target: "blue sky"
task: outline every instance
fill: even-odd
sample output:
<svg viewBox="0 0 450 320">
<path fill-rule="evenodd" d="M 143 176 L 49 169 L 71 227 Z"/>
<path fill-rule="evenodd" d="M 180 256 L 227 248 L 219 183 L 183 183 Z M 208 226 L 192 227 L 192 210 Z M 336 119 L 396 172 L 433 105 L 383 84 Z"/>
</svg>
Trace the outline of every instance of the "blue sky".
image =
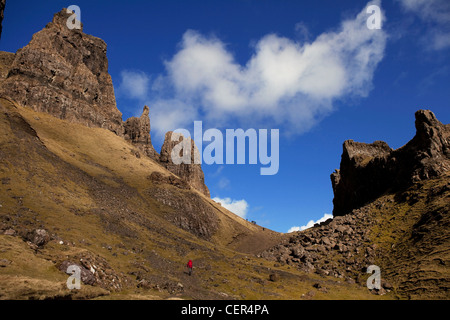
<svg viewBox="0 0 450 320">
<path fill-rule="evenodd" d="M 443 123 L 450 123 L 450 3 L 445 0 L 386 0 L 379 2 L 341 0 L 303 1 L 296 0 L 138 1 L 35 1 L 7 0 L 0 50 L 13 52 L 27 44 L 34 33 L 40 30 L 52 19 L 53 13 L 74 4 L 80 6 L 84 32 L 103 38 L 108 45 L 109 70 L 114 83 L 118 108 L 125 118 L 139 115 L 145 103 L 150 107 L 152 139 L 156 149 L 160 149 L 165 131 L 181 127 L 191 130 L 193 120 L 202 120 L 204 128 L 280 129 L 280 168 L 275 176 L 260 176 L 260 165 L 203 165 L 206 182 L 213 197 L 217 197 L 250 220 L 277 231 L 284 232 L 295 226 L 300 227 L 331 213 L 333 195 L 329 175 L 339 166 L 343 142 L 348 139 L 367 143 L 383 139 L 393 148 L 401 147 L 414 136 L 414 112 L 420 109 L 431 109 Z M 364 12 L 367 4 L 377 4 L 383 11 L 381 30 L 369 30 L 364 22 L 371 15 Z"/>
</svg>

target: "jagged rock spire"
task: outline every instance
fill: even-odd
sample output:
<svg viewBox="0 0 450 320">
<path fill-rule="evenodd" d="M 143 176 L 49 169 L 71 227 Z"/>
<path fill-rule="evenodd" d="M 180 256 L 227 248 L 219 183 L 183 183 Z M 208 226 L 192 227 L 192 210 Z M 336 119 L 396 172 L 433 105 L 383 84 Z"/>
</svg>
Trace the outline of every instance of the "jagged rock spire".
<svg viewBox="0 0 450 320">
<path fill-rule="evenodd" d="M 415 115 L 416 136 L 404 146 L 396 150 L 392 150 L 385 142 L 378 141 L 371 144 L 361 143 L 350 140 L 344 142 L 340 168 L 331 175 L 334 197 L 333 201 L 334 205 L 333 214 L 337 216 L 346 214 L 387 192 L 392 192 L 409 187 L 412 183 L 422 180 L 437 177 L 450 170 L 450 124 L 443 125 L 430 110 L 418 110 Z"/>
<path fill-rule="evenodd" d="M 210 194 L 204 180 L 204 174 L 201 167 L 201 164 L 196 164 L 194 160 L 195 160 L 195 154 L 199 152 L 199 151 L 192 139 L 180 136 L 178 141 L 172 141 L 172 136 L 173 132 L 171 131 L 166 133 L 164 142 L 162 148 L 161 147 L 160 160 L 161 164 L 167 169 L 181 178 L 190 184 L 194 188 L 204 194 L 205 196 L 210 197 Z M 175 164 L 172 160 L 171 153 L 173 149 L 183 139 L 189 139 L 191 147 L 191 164 L 180 163 L 182 164 Z"/>
<path fill-rule="evenodd" d="M 159 160 L 159 155 L 155 150 L 151 142 L 150 129 L 149 107 L 145 105 L 142 114 L 139 118 L 135 117 L 131 117 L 124 122 L 124 138 L 129 141 L 135 145 L 146 155 L 155 160 Z"/>
<path fill-rule="evenodd" d="M 99 38 L 83 33 L 82 30 L 68 28 L 66 22 L 71 14 L 64 9 L 54 15 L 53 21 L 47 24 L 45 28 L 35 34 L 28 45 L 17 51 L 7 77 L 2 83 L 0 90 L 0 96 L 6 97 L 22 105 L 30 107 L 37 111 L 46 112 L 62 119 L 80 123 L 92 127 L 99 127 L 108 129 L 122 136 L 122 113 L 117 109 L 112 81 L 108 71 L 108 62 L 106 54 L 106 43 Z"/>
</svg>

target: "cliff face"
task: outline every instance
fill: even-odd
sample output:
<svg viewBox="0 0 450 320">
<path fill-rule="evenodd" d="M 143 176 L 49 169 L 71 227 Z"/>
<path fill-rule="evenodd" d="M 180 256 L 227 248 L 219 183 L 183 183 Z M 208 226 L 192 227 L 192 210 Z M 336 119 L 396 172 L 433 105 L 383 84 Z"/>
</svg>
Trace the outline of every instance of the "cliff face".
<svg viewBox="0 0 450 320">
<path fill-rule="evenodd" d="M 450 257 L 450 147 L 450 126 L 440 123 L 431 111 L 421 110 L 415 113 L 416 136 L 404 146 L 394 151 L 385 142 L 377 141 L 371 144 L 360 143 L 349 140 L 344 143 L 340 169 L 331 175 L 334 194 L 334 217 L 306 230 L 292 233 L 289 239 L 262 253 L 261 257 L 324 276 L 334 276 L 348 283 L 357 283 L 366 287 L 368 275 L 366 271 L 369 265 L 379 266 L 381 271 L 381 287 L 371 292 L 380 295 L 392 293 L 400 299 L 447 299 L 450 285 L 449 269 Z"/>
<path fill-rule="evenodd" d="M 23 48 L 18 50 L 10 67 L 7 77 L 2 83 L 0 94 L 25 106 L 30 106 L 35 110 L 49 113 L 59 118 L 83 124 L 87 126 L 106 128 L 122 136 L 122 113 L 117 109 L 112 81 L 108 71 L 108 62 L 106 54 L 106 45 L 104 41 L 93 36 L 88 35 L 77 29 L 70 30 L 66 25 L 67 19 L 71 16 L 64 9 L 54 15 L 53 21 L 47 24 L 45 28 L 35 34 L 29 44 Z"/>
<path fill-rule="evenodd" d="M 404 146 L 396 150 L 392 150 L 385 142 L 378 141 L 371 144 L 359 143 L 351 140 L 344 142 L 340 168 L 330 175 L 334 193 L 334 208 L 333 213 L 335 217 L 346 214 L 377 198 L 387 192 L 395 192 L 409 187 L 412 183 L 429 178 L 437 177 L 450 170 L 450 125 L 445 125 L 438 121 L 433 113 L 427 110 L 416 111 L 415 118 L 416 134 L 414 138 Z"/>
<path fill-rule="evenodd" d="M 107 129 L 122 137 L 135 146 L 145 155 L 158 162 L 161 159 L 151 143 L 149 109 L 146 105 L 140 118 L 132 117 L 123 122 L 121 112 L 117 109 L 112 80 L 108 72 L 108 60 L 106 54 L 106 43 L 102 40 L 93 36 L 83 33 L 82 28 L 70 30 L 67 26 L 67 20 L 71 15 L 64 9 L 54 15 L 53 21 L 48 24 L 44 29 L 36 33 L 28 45 L 18 50 L 16 54 L 0 52 L 0 97 L 5 97 L 22 105 L 30 107 L 36 111 L 48 113 L 58 118 L 85 125 L 89 127 L 98 127 Z M 209 191 L 204 182 L 204 175 L 200 165 L 175 165 L 170 158 L 170 152 L 176 143 L 169 143 L 168 135 L 161 151 L 164 155 L 161 161 L 163 166 L 187 182 L 193 187 L 209 197 Z M 192 151 L 198 152 L 192 141 Z"/>
<path fill-rule="evenodd" d="M 7 0 L 0 0 L 0 38 L 1 40 L 2 27 L 2 23 L 4 16 L 4 12 L 6 1 Z"/>
<path fill-rule="evenodd" d="M 166 133 L 164 142 L 162 148 L 161 147 L 160 160 L 161 164 L 167 169 L 189 183 L 192 187 L 204 194 L 205 196 L 210 197 L 210 193 L 204 181 L 204 174 L 200 164 L 195 164 L 194 161 L 195 155 L 199 152 L 193 140 L 189 138 L 191 149 L 191 164 L 180 163 L 182 164 L 175 164 L 172 160 L 171 153 L 174 148 L 184 137 L 180 136 L 179 141 L 172 141 L 172 136 L 173 132 L 170 131 Z"/>
</svg>

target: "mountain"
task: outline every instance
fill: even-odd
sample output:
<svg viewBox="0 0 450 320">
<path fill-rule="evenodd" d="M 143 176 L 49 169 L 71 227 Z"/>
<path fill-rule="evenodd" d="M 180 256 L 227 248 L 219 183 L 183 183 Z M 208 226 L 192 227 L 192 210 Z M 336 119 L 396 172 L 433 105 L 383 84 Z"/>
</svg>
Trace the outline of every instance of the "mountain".
<svg viewBox="0 0 450 320">
<path fill-rule="evenodd" d="M 281 234 L 242 219 L 211 199 L 200 164 L 175 164 L 171 156 L 180 138 L 168 131 L 159 154 L 151 143 L 150 106 L 144 106 L 141 117 L 132 117 L 124 121 L 117 105 L 108 65 L 105 42 L 78 29 L 69 29 L 65 23 L 70 15 L 63 8 L 45 28 L 34 35 L 30 43 L 15 53 L 0 52 L 0 299 L 359 299 L 446 298 L 449 281 L 448 218 L 450 190 L 449 165 L 449 125 L 442 125 L 430 111 L 419 111 L 416 115 L 417 134 L 408 144 L 394 151 L 385 143 L 363 144 L 345 141 L 340 170 L 331 175 L 334 194 L 334 218 L 302 232 Z M 366 286 L 366 269 L 371 263 L 381 267 L 383 289 L 370 292 Z M 77 265 L 81 272 L 81 290 L 67 288 L 68 268 Z M 199 151 L 192 140 L 186 140 L 193 160 Z M 190 277 L 185 268 L 188 259 L 194 260 L 194 273 Z"/>
<path fill-rule="evenodd" d="M 266 299 L 329 298 L 352 295 L 367 298 L 374 298 L 367 290 L 358 286 L 343 284 L 335 278 L 326 279 L 285 266 L 281 266 L 255 255 L 283 241 L 286 236 L 246 221 L 210 199 L 200 164 L 175 165 L 170 156 L 174 146 L 170 131 L 159 155 L 151 145 L 149 107 L 144 106 L 142 116 L 123 120 L 116 104 L 106 53 L 106 45 L 102 40 L 75 29 L 69 30 L 65 23 L 69 15 L 63 8 L 44 29 L 36 33 L 28 45 L 14 53 L 0 52 L 0 299 L 166 299 L 175 298 L 198 299 Z M 67 268 L 73 264 L 81 268 L 81 290 L 69 290 L 66 285 Z M 184 268 L 188 259 L 194 260 L 194 274 L 190 277 Z M 326 281 L 326 289 L 315 292 L 313 285 Z M 192 155 L 199 151 L 190 140 Z"/>
<path fill-rule="evenodd" d="M 340 168 L 331 175 L 334 197 L 334 217 L 306 231 L 296 233 L 282 243 L 261 254 L 263 257 L 323 275 L 331 275 L 364 285 L 368 277 L 362 277 L 369 265 L 380 266 L 383 287 L 375 293 L 385 294 L 387 290 L 394 292 L 396 297 L 411 299 L 447 299 L 450 286 L 450 193 L 450 125 L 443 125 L 430 110 L 419 110 L 416 114 L 416 136 L 404 146 L 394 151 L 385 142 L 377 141 L 371 144 L 361 143 L 350 140 L 344 142 Z"/>
<path fill-rule="evenodd" d="M 54 15 L 53 21 L 47 24 L 45 28 L 35 34 L 29 44 L 16 52 L 14 59 L 9 67 L 9 73 L 2 83 L 0 94 L 25 106 L 30 106 L 36 111 L 47 112 L 61 119 L 65 119 L 92 127 L 106 128 L 122 136 L 122 115 L 116 106 L 114 91 L 112 80 L 108 72 L 108 61 L 106 55 L 106 43 L 98 38 L 84 33 L 78 29 L 67 29 L 66 22 L 70 14 L 63 10 Z"/>
<path fill-rule="evenodd" d="M 421 110 L 416 113 L 416 135 L 411 141 L 401 148 L 393 151 L 385 142 L 377 141 L 371 144 L 360 143 L 349 140 L 344 143 L 340 169 L 331 175 L 332 184 L 335 197 L 333 201 L 334 205 L 333 213 L 335 216 L 345 214 L 371 200 L 375 199 L 387 191 L 394 192 L 410 187 L 413 183 L 440 176 L 450 170 L 450 125 L 444 125 L 436 119 L 435 115 L 430 110 Z"/>
</svg>

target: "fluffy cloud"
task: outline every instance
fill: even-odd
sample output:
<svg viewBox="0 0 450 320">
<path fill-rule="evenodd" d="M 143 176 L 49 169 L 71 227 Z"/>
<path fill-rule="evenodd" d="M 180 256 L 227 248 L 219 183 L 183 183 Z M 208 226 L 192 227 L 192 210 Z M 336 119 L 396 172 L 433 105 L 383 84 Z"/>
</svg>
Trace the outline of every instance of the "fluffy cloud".
<svg viewBox="0 0 450 320">
<path fill-rule="evenodd" d="M 300 226 L 295 226 L 290 228 L 288 231 L 288 233 L 294 232 L 297 231 L 302 231 L 306 229 L 310 228 L 314 226 L 314 224 L 323 222 L 331 218 L 333 218 L 333 215 L 331 214 L 323 214 L 325 215 L 321 218 L 315 221 L 311 220 L 305 225 L 298 227 Z"/>
<path fill-rule="evenodd" d="M 121 72 L 121 82 L 119 88 L 119 93 L 128 97 L 140 100 L 146 99 L 148 95 L 148 92 L 150 84 L 150 77 L 143 72 L 139 71 L 133 71 L 125 70 Z"/>
<path fill-rule="evenodd" d="M 248 204 L 244 199 L 240 200 L 233 200 L 230 198 L 222 198 L 224 199 L 217 197 L 211 199 L 215 201 L 221 203 L 222 206 L 228 210 L 245 219 L 247 214 L 249 205 Z"/>
<path fill-rule="evenodd" d="M 440 50 L 450 47 L 450 2 L 447 0 L 396 0 L 401 3 L 402 7 L 408 12 L 414 13 L 416 15 L 423 21 L 428 23 L 430 28 L 426 34 L 422 39 L 426 44 L 428 49 Z"/>
<path fill-rule="evenodd" d="M 353 96 L 366 96 L 370 90 L 374 70 L 383 57 L 386 40 L 386 35 L 383 30 L 369 30 L 366 23 L 368 15 L 364 9 L 352 20 L 345 20 L 337 31 L 320 34 L 314 41 L 301 43 L 275 34 L 268 34 L 256 43 L 252 57 L 243 65 L 236 62 L 232 54 L 223 42 L 214 37 L 207 37 L 195 31 L 189 30 L 184 34 L 179 50 L 171 60 L 165 62 L 167 70 L 167 80 L 173 87 L 177 98 L 198 106 L 199 111 L 208 119 L 221 120 L 231 119 L 260 121 L 267 120 L 276 125 L 288 124 L 295 127 L 298 132 L 308 130 L 320 116 L 331 112 L 333 100 Z"/>
<path fill-rule="evenodd" d="M 168 131 L 174 130 L 178 128 L 186 128 L 187 124 L 192 124 L 194 120 L 199 120 L 197 109 L 193 107 L 193 105 L 179 99 L 159 99 L 154 101 L 147 99 L 140 103 L 143 105 L 145 104 L 150 106 L 150 114 L 152 135 L 155 134 L 159 137 L 164 137 L 165 133 Z"/>
<path fill-rule="evenodd" d="M 355 18 L 343 21 L 336 30 L 323 33 L 310 41 L 306 26 L 300 22 L 297 26 L 304 35 L 301 42 L 274 34 L 267 34 L 255 43 L 252 57 L 244 64 L 238 63 L 225 44 L 218 38 L 205 36 L 193 30 L 186 31 L 179 46 L 179 51 L 170 59 L 165 62 L 166 74 L 158 76 L 152 85 L 153 93 L 145 102 L 151 106 L 152 128 L 160 133 L 164 131 L 187 126 L 197 119 L 209 120 L 212 126 L 222 127 L 233 121 L 255 126 L 265 124 L 275 127 L 283 126 L 297 133 L 306 132 L 322 117 L 330 113 L 336 100 L 352 97 L 366 97 L 372 86 L 372 78 L 377 65 L 383 58 L 386 42 L 385 30 L 369 30 L 366 23 L 369 15 L 364 8 Z M 140 84 L 145 82 L 145 77 L 139 77 L 135 74 L 130 79 L 129 74 L 123 74 L 128 77 L 126 83 L 132 83 L 133 79 Z M 146 90 L 137 90 L 133 95 L 140 97 Z M 380 1 L 376 0 L 367 3 L 379 5 Z"/>
</svg>

